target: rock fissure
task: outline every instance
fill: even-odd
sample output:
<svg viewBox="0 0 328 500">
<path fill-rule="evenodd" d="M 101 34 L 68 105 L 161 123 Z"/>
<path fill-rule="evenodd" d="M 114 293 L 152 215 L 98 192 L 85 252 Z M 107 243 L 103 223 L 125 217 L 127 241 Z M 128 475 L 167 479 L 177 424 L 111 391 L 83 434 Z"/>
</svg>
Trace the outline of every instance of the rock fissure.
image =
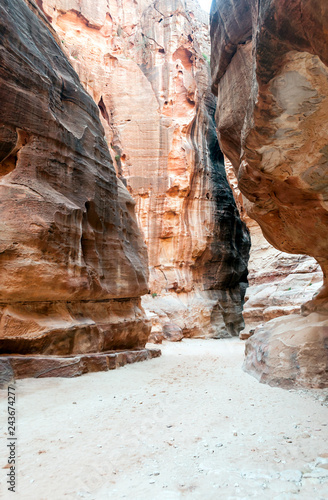
<svg viewBox="0 0 328 500">
<path fill-rule="evenodd" d="M 243 324 L 241 312 L 246 281 L 239 285 L 238 276 L 245 281 L 249 240 L 245 227 L 239 222 L 230 239 L 228 226 L 234 227 L 239 216 L 225 176 L 222 157 L 219 153 L 213 117 L 215 105 L 209 90 L 208 66 L 202 54 L 210 52 L 206 15 L 195 5 L 192 17 L 181 1 L 170 4 L 148 0 L 142 6 L 129 1 L 115 11 L 104 6 L 99 15 L 104 20 L 100 33 L 84 30 L 85 44 L 77 43 L 81 34 L 78 20 L 65 14 L 72 8 L 74 0 L 65 3 L 63 18 L 53 14 L 53 27 L 65 37 L 64 49 L 70 55 L 74 47 L 77 59 L 70 58 L 83 83 L 96 102 L 101 102 L 101 108 L 111 110 L 107 119 L 102 115 L 107 142 L 113 149 L 117 174 L 123 180 L 136 203 L 136 214 L 148 248 L 150 276 L 150 294 L 143 297 L 142 302 L 153 325 L 153 332 L 157 337 L 166 322 L 174 323 L 189 335 L 226 336 L 223 316 L 216 315 L 216 323 L 210 320 L 210 312 L 220 296 L 232 304 L 226 307 L 235 310 L 235 329 L 230 328 L 233 320 L 229 320 L 229 334 L 238 334 Z M 115 65 L 103 67 L 103 61 L 110 52 L 115 58 Z M 51 11 L 52 0 L 43 0 L 43 9 Z M 80 6 L 81 15 L 91 17 L 86 6 Z M 232 286 L 235 291 L 226 294 L 222 292 Z M 54 10 L 63 11 L 62 5 L 57 3 Z M 216 262 L 220 262 L 220 273 L 216 272 Z M 197 308 L 199 320 L 194 321 Z M 239 238 L 239 244 L 235 245 L 234 238 Z M 233 278 L 223 277 L 231 273 Z M 220 239 L 224 233 L 224 244 Z M 214 196 L 206 195 L 215 192 Z"/>
<path fill-rule="evenodd" d="M 223 0 L 216 0 L 213 4 L 211 20 L 212 55 L 211 60 L 213 87 L 218 97 L 216 119 L 221 147 L 228 160 L 226 168 L 239 207 L 250 229 L 254 244 L 250 261 L 250 282 L 244 314 L 248 322 L 252 317 L 262 323 L 247 343 L 245 369 L 264 381 L 276 385 L 306 385 L 323 387 L 328 385 L 327 373 L 308 368 L 314 363 L 328 364 L 327 354 L 324 345 L 328 330 L 324 314 L 328 314 L 327 271 L 326 267 L 328 215 L 325 203 L 327 163 L 323 152 L 328 140 L 325 124 L 328 118 L 326 111 L 327 81 L 326 46 L 312 37 L 311 32 L 320 32 L 320 41 L 327 38 L 322 22 L 328 22 L 328 12 L 321 2 L 323 20 L 318 19 L 314 2 L 275 0 L 261 3 L 251 0 L 232 0 L 230 12 Z M 232 58 L 226 45 L 227 39 L 234 42 L 248 36 L 250 25 L 252 29 L 252 41 L 243 46 L 239 45 Z M 278 250 L 305 256 L 289 257 L 282 253 L 271 251 L 260 236 L 256 224 L 247 218 L 246 213 L 259 224 L 266 239 Z M 289 341 L 299 331 L 299 344 L 288 349 Z M 256 357 L 264 348 L 267 356 L 257 365 Z M 310 275 L 300 277 L 297 270 L 303 267 Z M 273 280 L 271 287 L 264 284 L 271 272 Z M 264 249 L 268 263 L 258 260 Z M 263 264 L 268 268 L 261 279 L 261 270 Z M 282 265 L 287 258 L 293 265 L 287 267 Z M 295 359 L 298 359 L 299 369 L 295 372 Z M 305 255 L 313 256 L 317 262 L 309 259 Z M 280 355 L 286 360 L 281 366 Z M 318 288 L 323 276 L 323 287 Z M 314 284 L 313 293 L 308 284 Z M 318 314 L 323 316 L 318 323 Z"/>
</svg>

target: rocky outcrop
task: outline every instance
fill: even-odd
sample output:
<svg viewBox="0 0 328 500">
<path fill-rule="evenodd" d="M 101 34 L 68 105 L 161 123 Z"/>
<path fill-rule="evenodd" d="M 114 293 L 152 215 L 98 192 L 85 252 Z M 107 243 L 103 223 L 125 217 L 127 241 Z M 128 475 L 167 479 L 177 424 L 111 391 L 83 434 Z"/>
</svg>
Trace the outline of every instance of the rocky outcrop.
<svg viewBox="0 0 328 500">
<path fill-rule="evenodd" d="M 247 215 L 243 203 L 242 195 L 238 187 L 238 183 L 230 161 L 225 157 L 225 166 L 229 183 L 231 187 L 240 213 L 249 230 L 252 242 L 248 267 L 248 276 L 249 286 L 246 291 L 243 315 L 246 326 L 241 336 L 245 337 L 259 325 L 274 318 L 301 312 L 301 308 L 304 303 L 311 300 L 313 295 L 318 291 L 322 284 L 322 272 L 320 266 L 314 258 L 304 255 L 290 254 L 280 251 L 272 246 L 264 237 L 259 225 Z"/>
<path fill-rule="evenodd" d="M 328 332 L 327 321 L 327 316 L 316 313 L 312 313 L 306 317 L 295 315 L 273 319 L 263 326 L 258 328 L 255 335 L 246 342 L 244 370 L 256 377 L 260 382 L 267 383 L 273 386 L 278 386 L 288 389 L 294 387 L 301 387 L 324 388 L 328 386 L 327 381 L 328 364 L 327 359 Z"/>
<path fill-rule="evenodd" d="M 5 387 L 11 381 L 17 379 L 28 378 L 63 377 L 68 378 L 80 376 L 87 373 L 112 370 L 129 364 L 159 357 L 162 352 L 158 349 L 145 349 L 140 348 L 138 349 L 121 351 L 117 350 L 111 352 L 101 353 L 83 354 L 68 356 L 59 356 L 43 355 L 33 356 L 29 355 L 21 356 L 0 356 L 0 388 Z"/>
<path fill-rule="evenodd" d="M 140 303 L 140 296 L 147 292 L 147 262 L 146 249 L 137 226 L 134 210 L 135 203 L 121 181 L 117 180 L 98 115 L 99 110 L 82 86 L 76 74 L 60 48 L 61 43 L 42 14 L 33 2 L 18 0 L 2 0 L 0 4 L 0 88 L 1 108 L 0 112 L 1 208 L 0 239 L 0 354 L 75 355 L 121 349 L 142 348 L 147 341 L 150 327 Z"/>
<path fill-rule="evenodd" d="M 323 272 L 323 286 L 313 298 L 302 305 L 302 313 L 310 317 L 299 317 L 293 330 L 289 319 L 289 332 L 280 335 L 289 335 L 300 330 L 311 333 L 309 318 L 313 318 L 312 312 L 328 315 L 327 252 L 328 235 L 327 188 L 327 165 L 326 150 L 328 143 L 327 123 L 328 75 L 327 33 L 324 28 L 328 21 L 328 8 L 324 2 L 272 0 L 257 2 L 250 0 L 217 0 L 212 4 L 211 23 L 213 91 L 219 96 L 216 117 L 221 147 L 234 167 L 246 212 L 258 222 L 267 240 L 278 250 L 295 254 L 306 254 L 316 259 Z M 269 335 L 257 334 L 249 341 L 246 353 L 250 353 L 250 344 L 258 351 L 263 343 L 270 347 L 274 341 L 273 325 L 269 324 Z M 323 370 L 320 374 L 318 385 L 328 385 L 328 374 Z M 265 357 L 263 362 L 268 364 L 271 380 L 279 380 L 274 375 L 275 363 L 270 364 Z M 328 327 L 328 319 L 320 321 L 323 330 Z M 285 377 L 297 380 L 286 370 Z M 327 359 L 327 349 L 323 349 L 322 356 Z M 301 384 L 306 384 L 307 377 L 303 376 Z M 308 364 L 311 358 L 311 346 L 309 350 Z M 321 347 L 325 342 L 317 339 Z M 284 345 L 281 336 L 279 346 Z"/>
<path fill-rule="evenodd" d="M 225 174 L 223 160 L 217 141 L 214 121 L 215 101 L 210 92 L 208 18 L 195 1 L 171 0 L 146 0 L 142 2 L 127 0 L 123 3 L 114 0 L 92 3 L 73 0 L 43 0 L 41 7 L 57 32 L 62 44 L 82 82 L 100 108 L 103 123 L 118 177 L 122 178 L 136 202 L 136 214 L 148 248 L 150 273 L 150 294 L 142 300 L 153 325 L 153 332 L 158 337 L 166 324 L 173 324 L 182 330 L 185 336 L 221 336 L 236 335 L 244 327 L 241 312 L 247 280 L 247 267 L 249 240 L 246 228 L 240 220 Z"/>
</svg>

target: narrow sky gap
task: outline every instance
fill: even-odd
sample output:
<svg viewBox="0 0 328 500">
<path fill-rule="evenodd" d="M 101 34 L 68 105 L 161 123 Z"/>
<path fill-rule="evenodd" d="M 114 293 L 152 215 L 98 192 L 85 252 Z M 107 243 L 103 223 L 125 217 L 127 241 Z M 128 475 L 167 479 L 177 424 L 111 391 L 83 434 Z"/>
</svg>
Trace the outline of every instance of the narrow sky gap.
<svg viewBox="0 0 328 500">
<path fill-rule="evenodd" d="M 204 10 L 209 13 L 210 12 L 210 8 L 211 6 L 212 0 L 198 0 L 200 5 L 202 8 Z"/>
</svg>

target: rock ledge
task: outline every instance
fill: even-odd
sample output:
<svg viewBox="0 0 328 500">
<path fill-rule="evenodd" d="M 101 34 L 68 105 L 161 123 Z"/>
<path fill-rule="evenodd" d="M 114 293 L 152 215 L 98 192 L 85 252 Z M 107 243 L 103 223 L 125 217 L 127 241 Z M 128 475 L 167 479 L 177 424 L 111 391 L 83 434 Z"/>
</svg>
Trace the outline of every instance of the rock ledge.
<svg viewBox="0 0 328 500">
<path fill-rule="evenodd" d="M 63 377 L 67 378 L 76 377 L 88 373 L 112 370 L 128 364 L 158 357 L 162 354 L 159 349 L 136 349 L 138 350 L 118 351 L 113 351 L 105 353 L 96 353 L 73 356 L 42 356 L 38 355 L 32 356 L 0 356 L 0 386 L 13 379 L 32 378 L 59 377 Z"/>
</svg>

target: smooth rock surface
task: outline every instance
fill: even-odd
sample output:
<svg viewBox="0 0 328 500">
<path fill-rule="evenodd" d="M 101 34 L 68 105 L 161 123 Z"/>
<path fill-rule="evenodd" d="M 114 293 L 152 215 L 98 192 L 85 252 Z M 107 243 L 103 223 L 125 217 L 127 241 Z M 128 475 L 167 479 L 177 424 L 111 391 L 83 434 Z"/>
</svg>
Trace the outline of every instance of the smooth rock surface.
<svg viewBox="0 0 328 500">
<path fill-rule="evenodd" d="M 168 323 L 163 325 L 163 334 L 165 339 L 171 341 L 178 342 L 176 341 L 181 341 L 183 337 L 182 333 L 182 329 L 177 325 L 173 323 Z"/>
<path fill-rule="evenodd" d="M 46 19 L 33 2 L 18 0 L 3 0 L 0 5 L 0 101 L 0 158 L 1 162 L 0 189 L 0 352 L 7 353 L 77 354 L 119 348 L 143 347 L 148 337 L 149 325 L 140 303 L 140 295 L 147 293 L 147 261 L 146 248 L 139 231 L 134 213 L 134 201 L 121 181 L 117 180 L 100 121 L 98 108 L 81 85 L 78 77 L 61 49 L 59 40 Z"/>
</svg>

